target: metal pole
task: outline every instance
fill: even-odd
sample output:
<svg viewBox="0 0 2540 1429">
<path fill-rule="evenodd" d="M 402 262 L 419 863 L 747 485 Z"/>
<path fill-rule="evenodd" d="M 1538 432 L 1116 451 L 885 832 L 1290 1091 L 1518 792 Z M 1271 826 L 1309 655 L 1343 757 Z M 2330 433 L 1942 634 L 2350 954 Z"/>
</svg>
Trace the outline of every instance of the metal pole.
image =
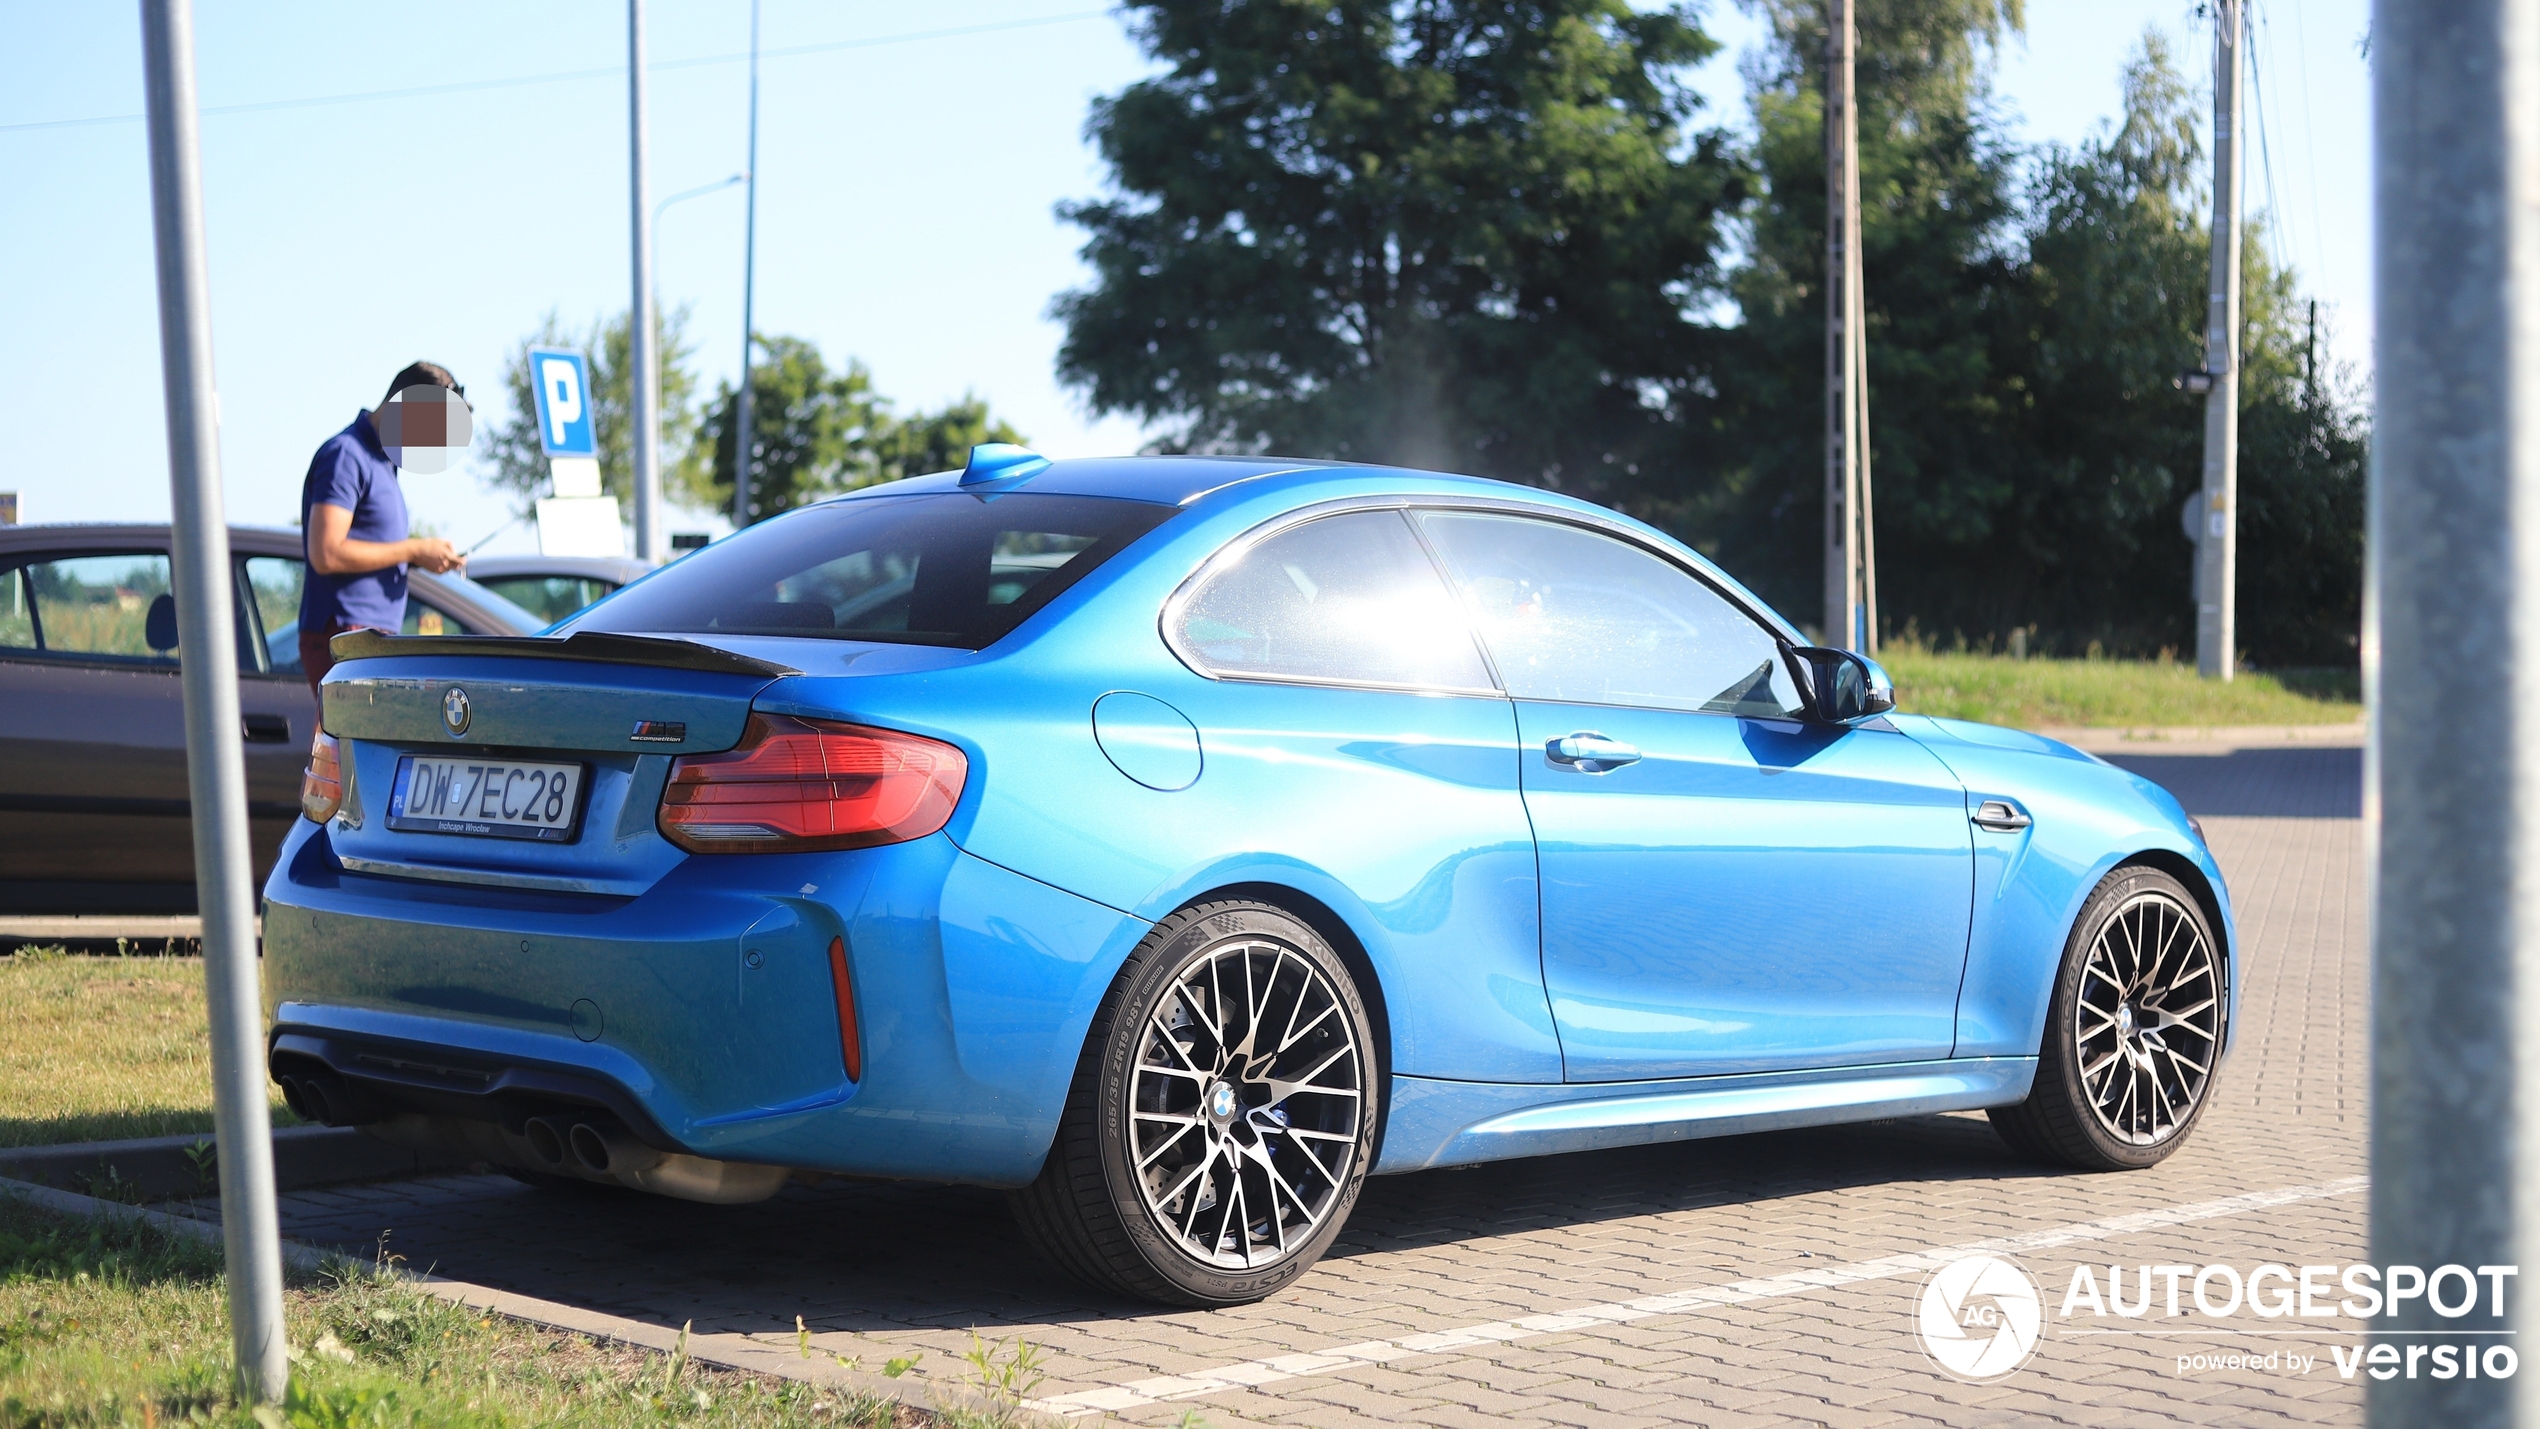
<svg viewBox="0 0 2540 1429">
<path fill-rule="evenodd" d="M 632 235 L 632 293 L 630 305 L 630 407 L 637 558 L 655 564 L 664 558 L 661 543 L 663 521 L 660 470 L 659 376 L 652 300 L 652 215 L 648 201 L 643 0 L 629 0 L 630 204 Z"/>
<path fill-rule="evenodd" d="M 1852 239 L 1853 257 L 1852 272 L 1855 367 L 1854 388 L 1856 394 L 1858 471 L 1857 498 L 1859 525 L 1862 653 L 1875 657 L 1879 647 L 1879 617 L 1866 344 L 1866 307 L 1857 194 L 1857 147 L 1855 151 L 1856 201 L 1853 206 Z"/>
<path fill-rule="evenodd" d="M 1852 0 L 1829 0 L 1825 108 L 1827 156 L 1827 240 L 1826 457 L 1824 527 L 1824 642 L 1829 645 L 1852 649 L 1859 641 L 1859 528 L 1854 505 L 1857 482 L 1857 405 L 1853 400 L 1857 332 L 1852 322 L 1853 210 L 1857 205 L 1857 179 L 1853 173 L 1855 126 L 1854 65 L 1856 42 Z"/>
<path fill-rule="evenodd" d="M 2522 1310 L 2540 1273 L 2540 778 L 2540 0 L 2377 0 L 2372 21 L 2375 134 L 2376 382 L 2365 658 L 2371 726 L 2365 805 L 2373 919 L 2370 1260 L 2380 1266 L 2519 1266 L 2499 1320 L 2486 1293 L 2464 1318 L 2439 1317 L 2420 1297 L 2376 1321 L 2375 1345 L 2518 1344 L 2523 1365 L 2511 1380 L 2396 1376 L 2367 1385 L 2369 1420 L 2379 1426 L 2540 1424 L 2540 1382 L 2529 1341 L 2459 1333 L 2532 1328 Z"/>
<path fill-rule="evenodd" d="M 144 0 L 141 6 L 163 370 L 172 500 L 172 582 L 178 620 L 191 818 L 209 1021 L 217 1159 L 234 1358 L 240 1392 L 254 1403 L 276 1403 L 287 1389 L 280 1249 L 263 1052 L 262 1016 L 232 612 L 236 609 L 220 475 L 189 0 Z"/>
<path fill-rule="evenodd" d="M 2240 223 L 2242 188 L 2243 0 L 2217 0 L 2215 54 L 2214 179 L 2206 369 L 2213 376 L 2207 398 L 2203 466 L 2206 522 L 2198 544 L 2197 621 L 2198 670 L 2201 676 L 2231 681 L 2236 662 L 2236 514 L 2239 347 L 2241 322 Z"/>
<path fill-rule="evenodd" d="M 754 277 L 759 77 L 760 17 L 759 0 L 752 0 L 750 15 L 749 101 L 745 203 L 745 249 L 741 363 L 734 410 L 734 495 L 733 522 L 736 529 L 751 524 L 753 462 L 752 367 L 754 336 Z"/>
</svg>

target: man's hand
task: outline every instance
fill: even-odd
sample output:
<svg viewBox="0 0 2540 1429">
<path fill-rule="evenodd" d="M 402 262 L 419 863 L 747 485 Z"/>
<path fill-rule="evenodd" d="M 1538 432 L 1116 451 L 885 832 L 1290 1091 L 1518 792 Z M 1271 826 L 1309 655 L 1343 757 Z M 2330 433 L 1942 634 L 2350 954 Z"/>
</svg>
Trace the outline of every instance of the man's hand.
<svg viewBox="0 0 2540 1429">
<path fill-rule="evenodd" d="M 418 537 L 399 544 L 407 549 L 406 562 L 432 573 L 440 574 L 463 569 L 466 559 L 447 539 L 439 537 Z"/>
</svg>

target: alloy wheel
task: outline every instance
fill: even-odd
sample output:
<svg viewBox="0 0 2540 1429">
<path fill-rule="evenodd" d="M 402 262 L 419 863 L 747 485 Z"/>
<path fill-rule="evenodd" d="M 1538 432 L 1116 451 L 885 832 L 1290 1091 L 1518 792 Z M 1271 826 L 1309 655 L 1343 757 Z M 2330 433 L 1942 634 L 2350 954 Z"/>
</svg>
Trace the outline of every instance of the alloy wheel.
<svg viewBox="0 0 2540 1429">
<path fill-rule="evenodd" d="M 2207 1087 L 2220 1040 L 2224 1012 L 2214 955 L 2198 919 L 2167 894 L 2147 890 L 2126 901 L 2099 926 L 2082 971 L 2072 1028 L 2083 1090 L 2101 1127 L 2123 1143 L 2149 1147 L 2171 1138 L 2189 1121 Z"/>
<path fill-rule="evenodd" d="M 1367 1102 L 1364 1056 L 1337 990 L 1314 962 L 1278 941 L 1247 934 L 1210 946 L 1173 976 L 1146 1015 L 1129 1089 L 1128 1152 L 1146 1209 L 1156 1224 L 1186 1255 L 1213 1267 L 1250 1270 L 1272 1265 L 1313 1240 L 1352 1176 Z"/>
</svg>

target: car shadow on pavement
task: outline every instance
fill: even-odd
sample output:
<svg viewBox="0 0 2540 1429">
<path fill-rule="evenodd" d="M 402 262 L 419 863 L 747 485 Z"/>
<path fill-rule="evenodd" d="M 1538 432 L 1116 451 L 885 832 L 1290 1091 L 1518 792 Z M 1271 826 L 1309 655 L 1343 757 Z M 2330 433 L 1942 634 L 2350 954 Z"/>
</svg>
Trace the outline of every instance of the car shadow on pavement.
<svg viewBox="0 0 2540 1429">
<path fill-rule="evenodd" d="M 798 1314 L 815 1333 L 977 1328 L 985 1335 L 1053 1324 L 1170 1319 L 1184 1314 L 1086 1288 L 1041 1260 L 1009 1219 L 1002 1193 L 973 1187 L 867 1182 L 789 1188 L 772 1202 L 740 1207 L 703 1206 L 628 1193 L 539 1191 L 492 1176 L 457 1176 L 399 1186 L 285 1197 L 285 1234 L 369 1257 L 383 1231 L 409 1268 L 674 1327 L 693 1320 L 697 1332 L 791 1333 Z M 1859 1125 L 1698 1140 L 1374 1178 L 1319 1274 L 1384 1274 L 1386 1256 L 1517 1234 L 1582 1228 L 1613 1219 L 1726 1207 L 1847 1188 L 2058 1175 L 2015 1159 L 1979 1116 L 1931 1116 Z"/>
<path fill-rule="evenodd" d="M 2245 749 L 2210 755 L 2117 753 L 2103 756 L 2108 762 L 2152 780 L 2175 794 L 2189 813 L 2219 817 L 2361 818 L 2362 749 L 2355 747 Z"/>
</svg>

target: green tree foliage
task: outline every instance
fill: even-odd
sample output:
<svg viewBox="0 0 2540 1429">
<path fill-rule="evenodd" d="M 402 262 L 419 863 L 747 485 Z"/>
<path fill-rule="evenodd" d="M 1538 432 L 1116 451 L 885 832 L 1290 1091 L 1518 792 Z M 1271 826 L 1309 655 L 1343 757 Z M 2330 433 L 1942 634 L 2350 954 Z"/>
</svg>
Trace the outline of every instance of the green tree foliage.
<svg viewBox="0 0 2540 1429">
<path fill-rule="evenodd" d="M 1638 10 L 1621 0 L 1152 0 L 1131 7 L 1140 43 L 1167 71 L 1096 104 L 1087 131 L 1112 167 L 1120 196 L 1061 210 L 1088 231 L 1094 286 L 1059 297 L 1053 312 L 1068 325 L 1059 370 L 1103 409 L 1167 426 L 1170 447 L 1281 451 L 1436 465 L 1599 493 L 1619 492 L 1666 429 L 1664 391 L 1702 369 L 1703 331 L 1683 316 L 1714 285 L 1719 216 L 1741 191 L 1720 135 L 1686 130 L 1696 102 L 1672 76 L 1716 48 L 1683 8 Z"/>
<path fill-rule="evenodd" d="M 506 422 L 483 428 L 476 448 L 490 484 L 515 495 L 523 512 L 546 488 L 548 473 L 538 434 L 534 389 L 526 352 L 534 346 L 582 352 L 590 369 L 592 419 L 605 493 L 631 504 L 633 493 L 632 447 L 631 326 L 624 312 L 579 331 L 569 328 L 552 312 L 516 346 L 506 362 L 502 379 L 512 411 Z M 662 451 L 667 455 L 688 450 L 696 427 L 696 377 L 689 367 L 694 349 L 685 336 L 689 310 L 684 306 L 657 314 L 655 351 L 660 358 Z M 675 492 L 690 482 L 682 471 L 665 471 L 664 490 Z"/>
<path fill-rule="evenodd" d="M 992 417 L 985 402 L 971 395 L 937 412 L 897 417 L 891 401 L 877 392 L 865 364 L 851 359 L 842 370 L 832 370 L 814 343 L 793 337 L 761 336 L 761 356 L 751 370 L 753 457 L 751 522 L 833 495 L 884 481 L 962 466 L 973 443 L 1024 441 L 1009 425 Z M 681 470 L 685 498 L 696 506 L 728 510 L 733 500 L 733 436 L 736 388 L 719 382 Z"/>
<path fill-rule="evenodd" d="M 1773 39 L 1747 66 L 1757 137 L 1744 153 L 1687 128 L 1693 111 L 1667 72 L 1712 47 L 1681 9 L 1634 14 L 1618 2 L 1293 4 L 1290 0 L 1159 0 L 1135 7 L 1140 38 L 1168 72 L 1097 105 L 1089 130 L 1112 165 L 1118 196 L 1063 210 L 1087 229 L 1096 282 L 1055 305 L 1069 329 L 1059 368 L 1096 407 L 1165 425 L 1168 445 L 1401 461 L 1561 486 L 1651 519 L 1690 539 L 1799 620 L 1819 616 L 1824 445 L 1824 12 L 1820 0 L 1755 0 Z M 2022 24 L 2020 0 L 1859 0 L 1863 246 L 1883 616 L 1890 628 L 1985 641 L 2031 626 L 2043 648 L 2146 653 L 2193 644 L 2192 553 L 2178 510 L 2201 480 L 2202 403 L 2172 384 L 2201 361 L 2208 247 L 2196 97 L 2156 34 L 2127 62 L 2124 118 L 2079 148 L 2017 145 L 1987 86 L 1993 47 Z M 2256 224 L 2244 249 L 2240 591 L 2243 650 L 2270 665 L 2352 660 L 2360 608 L 2364 423 L 2350 382 L 2311 370 L 2292 273 L 2271 264 Z"/>
</svg>

